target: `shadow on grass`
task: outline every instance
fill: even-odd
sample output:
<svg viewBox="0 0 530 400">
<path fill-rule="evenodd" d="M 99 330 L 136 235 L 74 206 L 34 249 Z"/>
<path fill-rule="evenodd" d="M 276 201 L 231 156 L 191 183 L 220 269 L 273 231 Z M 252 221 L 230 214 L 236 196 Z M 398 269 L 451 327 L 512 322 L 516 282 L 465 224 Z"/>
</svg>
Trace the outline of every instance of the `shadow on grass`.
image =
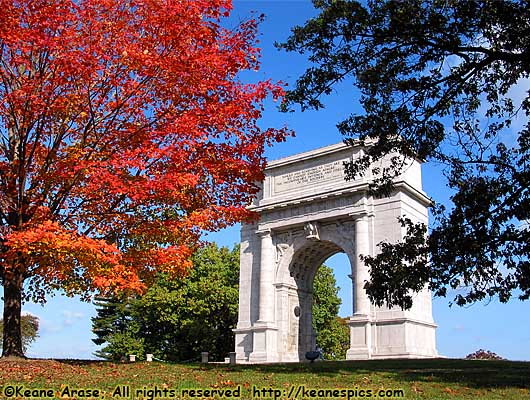
<svg viewBox="0 0 530 400">
<path fill-rule="evenodd" d="M 402 359 L 398 360 L 342 361 L 329 361 L 310 363 L 294 363 L 228 366 L 227 364 L 173 363 L 163 363 L 170 367 L 173 366 L 194 371 L 209 371 L 215 374 L 223 373 L 238 372 L 242 373 L 249 372 L 266 375 L 274 374 L 281 375 L 307 374 L 311 377 L 315 374 L 330 377 L 349 375 L 359 377 L 378 374 L 399 382 L 415 382 L 455 384 L 477 389 L 500 388 L 507 388 L 530 389 L 530 362 L 523 362 L 496 360 L 429 359 L 420 360 Z M 73 366 L 88 366 L 100 364 L 112 364 L 108 361 L 86 360 L 54 360 L 58 362 Z M 111 363 L 117 365 L 132 366 L 132 363 Z M 151 363 L 144 363 L 146 366 Z"/>
<path fill-rule="evenodd" d="M 195 366 L 199 368 L 233 370 L 251 370 L 256 372 L 284 374 L 299 373 L 321 374 L 331 376 L 342 374 L 360 374 L 381 373 L 398 381 L 454 383 L 474 388 L 523 388 L 530 389 L 530 362 L 525 362 L 490 360 L 433 359 L 417 360 L 402 359 L 398 360 L 343 361 L 328 361 L 315 363 L 252 365 L 238 365 L 232 367 L 212 364 Z"/>
</svg>

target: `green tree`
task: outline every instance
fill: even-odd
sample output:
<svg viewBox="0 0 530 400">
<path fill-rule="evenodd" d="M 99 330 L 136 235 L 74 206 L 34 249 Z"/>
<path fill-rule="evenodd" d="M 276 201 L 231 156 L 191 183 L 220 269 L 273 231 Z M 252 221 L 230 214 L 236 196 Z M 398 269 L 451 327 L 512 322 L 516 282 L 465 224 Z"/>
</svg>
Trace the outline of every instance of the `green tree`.
<svg viewBox="0 0 530 400">
<path fill-rule="evenodd" d="M 325 359 L 344 359 L 349 346 L 349 329 L 344 320 L 338 316 L 339 309 L 342 302 L 338 295 L 340 289 L 337 285 L 332 269 L 328 266 L 322 265 L 318 269 L 314 279 L 313 290 L 313 305 L 312 310 L 313 326 L 317 334 L 317 344 L 323 351 L 323 355 Z"/>
<path fill-rule="evenodd" d="M 185 278 L 175 281 L 161 275 L 142 297 L 114 298 L 109 299 L 97 298 L 97 314 L 92 320 L 92 330 L 96 337 L 93 342 L 104 347 L 94 355 L 107 360 L 119 360 L 131 353 L 140 359 L 144 358 L 146 353 L 151 353 L 157 358 L 170 361 L 198 360 L 202 351 L 208 351 L 213 359 L 222 359 L 235 348 L 233 330 L 236 326 L 238 317 L 239 245 L 231 250 L 211 244 L 196 252 L 193 258 L 194 267 Z M 349 344 L 349 331 L 344 321 L 337 316 L 341 302 L 333 273 L 329 267 L 321 266 L 314 279 L 313 323 L 318 335 L 317 340 L 327 359 L 343 359 Z"/>
<path fill-rule="evenodd" d="M 347 324 L 347 318 L 342 318 L 338 316 L 334 316 L 328 323 L 326 326 L 322 327 L 317 336 L 317 344 L 322 350 L 324 359 L 329 360 L 344 360 L 346 357 L 346 353 L 349 348 L 350 342 L 350 330 Z"/>
<path fill-rule="evenodd" d="M 93 331 L 98 338 L 92 340 L 97 344 L 108 343 L 96 356 L 116 360 L 127 354 L 136 354 L 140 359 L 147 353 L 151 353 L 161 359 L 175 361 L 198 359 L 202 351 L 208 351 L 213 358 L 219 359 L 225 357 L 234 347 L 233 329 L 237 323 L 239 270 L 239 246 L 230 251 L 227 247 L 218 248 L 214 243 L 199 250 L 193 257 L 193 267 L 185 278 L 177 281 L 167 279 L 165 275 L 159 275 L 154 285 L 141 297 L 131 298 L 124 302 L 108 302 L 98 309 L 98 314 L 93 320 Z"/>
<path fill-rule="evenodd" d="M 96 297 L 94 301 L 97 312 L 97 316 L 91 318 L 92 322 L 92 330 L 97 338 L 91 340 L 98 345 L 102 345 L 107 342 L 110 344 L 93 353 L 98 357 L 109 360 L 120 360 L 130 354 L 144 355 L 143 339 L 138 336 L 138 325 L 131 314 L 131 305 L 130 301 L 124 301 L 116 297 L 104 298 L 106 297 Z"/>
<path fill-rule="evenodd" d="M 457 289 L 454 300 L 459 306 L 496 295 L 504 303 L 516 293 L 521 300 L 530 299 L 530 232 L 527 222 L 530 218 L 530 96 L 528 90 L 528 79 L 530 72 L 530 8 L 527 0 L 489 0 L 475 1 L 441 0 L 407 1 L 371 0 L 366 2 L 339 0 L 313 0 L 320 14 L 293 30 L 291 37 L 279 47 L 307 54 L 312 64 L 298 80 L 296 86 L 287 96 L 286 108 L 298 102 L 303 109 L 323 107 L 322 96 L 330 94 L 339 82 L 348 81 L 359 90 L 362 109 L 358 114 L 356 104 L 352 104 L 353 114 L 337 124 L 347 143 L 370 143 L 363 158 L 347 164 L 346 171 L 349 178 L 363 174 L 375 160 L 394 154 L 389 168 L 371 171 L 376 178 L 370 190 L 373 195 L 385 195 L 392 191 L 392 179 L 402 171 L 404 156 L 440 163 L 451 195 L 449 206 L 436 205 L 433 209 L 434 221 L 428 236 L 426 227 L 404 219 L 401 223 L 408 228 L 408 234 L 401 244 L 381 244 L 381 254 L 365 259 L 371 270 L 371 280 L 365 287 L 374 303 L 411 307 L 413 293 L 428 285 L 435 295 L 446 296 L 448 288 Z"/>
<path fill-rule="evenodd" d="M 30 345 L 39 337 L 38 333 L 39 325 L 39 317 L 29 314 L 23 314 L 21 317 L 21 331 L 22 347 L 25 352 Z M 4 326 L 3 319 L 0 319 L 0 339 L 4 338 L 3 337 L 3 331 Z M 0 351 L 2 348 L 2 340 L 0 340 Z"/>
</svg>

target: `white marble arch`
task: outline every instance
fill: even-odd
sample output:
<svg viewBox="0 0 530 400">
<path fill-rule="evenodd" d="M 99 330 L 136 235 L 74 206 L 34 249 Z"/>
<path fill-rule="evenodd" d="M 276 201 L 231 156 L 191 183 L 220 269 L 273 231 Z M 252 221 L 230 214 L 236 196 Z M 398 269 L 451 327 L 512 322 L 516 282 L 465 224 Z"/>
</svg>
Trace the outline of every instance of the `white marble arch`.
<svg viewBox="0 0 530 400">
<path fill-rule="evenodd" d="M 353 315 L 349 318 L 350 334 L 350 346 L 346 359 L 399 358 L 436 357 L 435 327 L 432 317 L 430 293 L 426 290 L 417 295 L 411 310 L 380 308 L 371 304 L 363 288 L 364 282 L 369 279 L 369 273 L 360 256 L 375 254 L 380 241 L 394 242 L 402 238 L 404 231 L 396 218 L 405 215 L 416 221 L 427 222 L 427 207 L 429 200 L 421 188 L 421 167 L 418 161 L 406 161 L 407 168 L 396 181 L 396 191 L 388 198 L 376 199 L 368 195 L 367 188 L 372 178 L 371 169 L 361 179 L 345 181 L 343 163 L 362 155 L 363 147 L 337 144 L 270 162 L 266 169 L 262 190 L 251 207 L 261 216 L 257 223 L 243 225 L 241 232 L 241 257 L 239 317 L 235 331 L 237 361 L 241 363 L 288 362 L 304 361 L 305 352 L 315 349 L 315 333 L 312 326 L 312 295 L 313 279 L 318 268 L 326 259 L 339 252 L 344 252 L 350 261 L 353 290 Z M 374 167 L 383 167 L 387 160 Z"/>
</svg>

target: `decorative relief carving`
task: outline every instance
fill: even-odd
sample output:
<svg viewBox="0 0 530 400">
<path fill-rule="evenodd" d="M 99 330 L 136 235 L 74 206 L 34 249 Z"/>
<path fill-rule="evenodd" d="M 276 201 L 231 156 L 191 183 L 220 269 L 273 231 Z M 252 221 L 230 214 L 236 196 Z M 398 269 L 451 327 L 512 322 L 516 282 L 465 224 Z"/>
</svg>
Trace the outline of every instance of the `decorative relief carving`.
<svg viewBox="0 0 530 400">
<path fill-rule="evenodd" d="M 336 226 L 337 232 L 343 236 L 353 236 L 355 232 L 355 222 L 353 221 L 342 221 L 337 223 L 336 222 Z"/>
<path fill-rule="evenodd" d="M 345 242 L 353 248 L 355 248 L 355 221 L 342 221 L 334 224 L 335 233 Z"/>
<path fill-rule="evenodd" d="M 276 264 L 277 266 L 280 264 L 285 252 L 290 246 L 289 244 L 283 243 L 278 243 L 276 246 Z"/>
<path fill-rule="evenodd" d="M 275 234 L 274 239 L 274 243 L 277 245 L 283 243 L 290 243 L 291 241 L 292 232 L 290 230 L 289 232 L 279 233 Z"/>
<path fill-rule="evenodd" d="M 275 234 L 273 238 L 273 242 L 275 246 L 275 262 L 278 269 L 279 266 L 283 258 L 288 250 L 292 250 L 293 244 L 295 240 L 303 234 L 300 230 L 294 230 L 296 231 L 291 231 Z"/>
<path fill-rule="evenodd" d="M 307 222 L 304 227 L 304 230 L 306 234 L 306 238 L 309 240 L 320 240 L 319 233 L 319 227 L 317 222 L 316 222 L 310 221 L 312 222 Z"/>
</svg>

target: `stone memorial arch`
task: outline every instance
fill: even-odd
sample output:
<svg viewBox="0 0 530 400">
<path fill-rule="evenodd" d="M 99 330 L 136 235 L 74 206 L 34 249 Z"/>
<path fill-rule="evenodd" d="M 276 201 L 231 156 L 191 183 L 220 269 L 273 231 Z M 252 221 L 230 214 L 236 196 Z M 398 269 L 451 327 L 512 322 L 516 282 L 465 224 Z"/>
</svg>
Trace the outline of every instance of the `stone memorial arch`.
<svg viewBox="0 0 530 400">
<path fill-rule="evenodd" d="M 421 189 L 421 165 L 416 161 L 407 162 L 408 166 L 396 182 L 396 192 L 388 198 L 376 199 L 369 196 L 367 190 L 371 177 L 370 171 L 357 180 L 345 181 L 343 162 L 360 157 L 364 148 L 337 144 L 270 162 L 266 169 L 262 190 L 251 207 L 261 216 L 257 223 L 244 225 L 241 230 L 241 259 L 239 309 L 239 317 L 235 335 L 237 362 L 249 363 L 303 361 L 306 352 L 315 349 L 315 334 L 312 324 L 312 296 L 313 280 L 318 267 L 329 257 L 340 252 L 345 253 L 350 261 L 353 292 L 353 313 L 348 322 L 350 329 L 350 346 L 346 359 L 436 357 L 435 326 L 432 317 L 430 292 L 426 290 L 416 295 L 413 307 L 408 310 L 372 306 L 363 288 L 364 283 L 370 276 L 359 255 L 375 255 L 378 243 L 383 241 L 394 242 L 401 239 L 405 232 L 396 218 L 405 215 L 416 221 L 427 222 L 429 199 Z"/>
</svg>

